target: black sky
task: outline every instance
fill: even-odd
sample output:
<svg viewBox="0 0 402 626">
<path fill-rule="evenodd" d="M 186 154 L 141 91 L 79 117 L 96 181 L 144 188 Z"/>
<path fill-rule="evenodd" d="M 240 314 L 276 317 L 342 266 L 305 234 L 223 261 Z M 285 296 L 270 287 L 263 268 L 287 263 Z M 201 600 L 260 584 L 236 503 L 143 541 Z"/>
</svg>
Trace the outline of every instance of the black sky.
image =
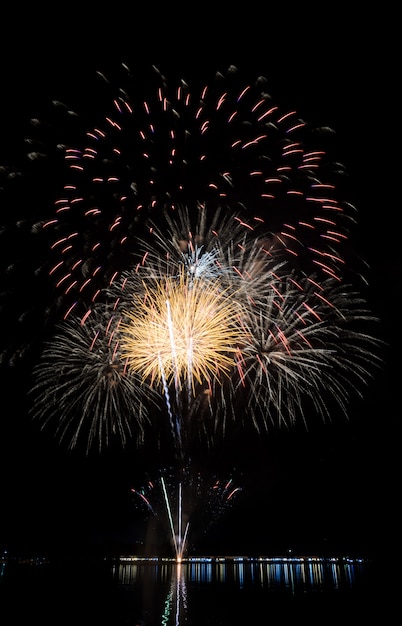
<svg viewBox="0 0 402 626">
<path fill-rule="evenodd" d="M 288 433 L 276 433 L 266 441 L 255 437 L 254 447 L 238 463 L 248 468 L 241 500 L 207 544 L 211 551 L 225 545 L 229 551 L 274 553 L 292 548 L 298 551 L 342 550 L 370 555 L 383 555 L 399 544 L 397 504 L 399 489 L 399 383 L 401 266 L 400 253 L 400 202 L 396 150 L 399 113 L 396 102 L 397 50 L 392 38 L 391 20 L 370 15 L 351 23 L 349 13 L 340 11 L 331 19 L 304 14 L 304 21 L 271 20 L 269 15 L 250 17 L 243 27 L 239 16 L 235 27 L 209 34 L 207 29 L 193 33 L 189 24 L 181 32 L 157 34 L 147 19 L 150 47 L 139 45 L 138 36 L 145 23 L 139 20 L 131 30 L 115 15 L 112 23 L 85 25 L 72 13 L 48 31 L 37 14 L 31 26 L 26 16 L 22 26 L 13 19 L 9 25 L 14 35 L 12 45 L 3 46 L 0 60 L 2 163 L 15 152 L 27 120 L 38 113 L 49 99 L 76 102 L 83 99 L 96 69 L 107 71 L 120 60 L 146 69 L 150 62 L 191 80 L 193 76 L 211 77 L 213 71 L 235 64 L 246 74 L 267 76 L 274 93 L 315 125 L 325 124 L 337 130 L 337 151 L 349 174 L 354 204 L 359 208 L 360 245 L 371 269 L 369 297 L 374 313 L 381 318 L 381 335 L 388 344 L 384 369 L 369 386 L 363 400 L 353 403 L 349 420 L 315 425 L 309 433 L 300 428 Z M 2 368 L 2 387 L 0 485 L 0 548 L 18 551 L 78 550 L 110 545 L 114 542 L 130 544 L 141 524 L 129 491 L 141 470 L 142 458 L 106 453 L 100 458 L 88 458 L 64 452 L 50 437 L 39 433 L 26 414 L 26 373 Z M 228 448 L 225 452 L 236 461 L 236 453 Z M 154 56 L 148 49 L 158 43 Z"/>
</svg>

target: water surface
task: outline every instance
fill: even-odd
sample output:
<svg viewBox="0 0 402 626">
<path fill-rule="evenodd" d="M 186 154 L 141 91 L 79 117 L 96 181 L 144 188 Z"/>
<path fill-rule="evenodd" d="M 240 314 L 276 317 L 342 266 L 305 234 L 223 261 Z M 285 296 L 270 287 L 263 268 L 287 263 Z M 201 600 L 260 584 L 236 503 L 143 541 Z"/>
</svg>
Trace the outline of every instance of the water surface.
<svg viewBox="0 0 402 626">
<path fill-rule="evenodd" d="M 168 559 L 136 559 L 129 557 L 103 561 L 69 560 L 50 562 L 33 560 L 3 563 L 0 587 L 0 598 L 2 610 L 1 626 L 17 626 L 30 623 L 55 626 L 59 624 L 127 626 L 231 626 L 269 624 L 275 623 L 290 624 L 305 622 L 312 624 L 362 624 L 362 620 L 379 616 L 385 619 L 393 597 L 386 598 L 379 586 L 378 568 L 375 563 L 363 559 L 303 557 L 294 558 L 240 557 L 226 558 L 200 558 L 187 560 L 180 564 Z"/>
</svg>

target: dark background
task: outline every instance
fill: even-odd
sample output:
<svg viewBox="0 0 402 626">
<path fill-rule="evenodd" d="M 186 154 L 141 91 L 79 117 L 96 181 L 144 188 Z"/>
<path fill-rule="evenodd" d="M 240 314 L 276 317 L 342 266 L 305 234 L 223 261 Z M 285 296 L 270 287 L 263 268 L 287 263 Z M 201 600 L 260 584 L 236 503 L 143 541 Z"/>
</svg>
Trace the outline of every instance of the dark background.
<svg viewBox="0 0 402 626">
<path fill-rule="evenodd" d="M 73 103 L 86 101 L 96 69 L 107 73 L 120 61 L 145 69 L 152 63 L 192 82 L 192 77 L 209 79 L 215 71 L 234 63 L 246 76 L 266 75 L 274 95 L 314 125 L 328 125 L 337 131 L 337 151 L 350 176 L 351 199 L 359 211 L 360 245 L 371 269 L 369 299 L 373 312 L 381 318 L 380 336 L 387 342 L 384 367 L 370 384 L 363 399 L 352 404 L 348 421 L 335 419 L 332 424 L 315 424 L 308 433 L 302 428 L 273 434 L 267 439 L 255 437 L 240 451 L 226 450 L 228 468 L 234 460 L 244 489 L 235 507 L 199 546 L 199 551 L 226 553 L 332 553 L 385 557 L 399 548 L 399 383 L 401 266 L 400 253 L 400 158 L 398 154 L 400 115 L 397 93 L 400 53 L 393 27 L 396 17 L 382 6 L 383 13 L 351 16 L 346 9 L 331 7 L 325 15 L 310 10 L 275 12 L 248 7 L 236 16 L 231 11 L 218 21 L 215 15 L 181 15 L 171 6 L 166 15 L 125 14 L 119 9 L 89 15 L 85 21 L 77 7 L 70 6 L 56 16 L 37 7 L 31 14 L 5 11 L 0 61 L 1 101 L 0 133 L 2 164 L 16 155 L 29 118 L 41 112 L 50 98 Z M 29 368 L 1 368 L 0 548 L 19 554 L 79 554 L 133 549 L 143 530 L 143 522 L 129 490 L 141 475 L 143 459 L 132 450 L 87 457 L 65 452 L 50 437 L 38 432 L 29 420 L 25 398 Z M 3 220 L 8 221 L 7 207 L 0 207 Z"/>
</svg>

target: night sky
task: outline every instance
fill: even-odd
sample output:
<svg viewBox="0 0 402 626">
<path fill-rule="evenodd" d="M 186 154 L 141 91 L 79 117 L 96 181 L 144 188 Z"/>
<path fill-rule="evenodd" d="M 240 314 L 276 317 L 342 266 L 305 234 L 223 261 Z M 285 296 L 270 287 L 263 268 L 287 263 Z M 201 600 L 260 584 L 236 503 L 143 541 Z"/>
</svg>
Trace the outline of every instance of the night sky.
<svg viewBox="0 0 402 626">
<path fill-rule="evenodd" d="M 302 425 L 261 437 L 254 433 L 218 448 L 216 456 L 224 476 L 235 467 L 237 483 L 243 487 L 240 498 L 219 525 L 197 546 L 201 552 L 277 554 L 290 550 L 300 553 L 336 553 L 383 557 L 400 543 L 398 503 L 400 458 L 398 431 L 399 403 L 400 303 L 400 198 L 393 146 L 397 148 L 398 112 L 395 91 L 396 60 L 390 37 L 379 43 L 378 31 L 385 26 L 380 23 L 374 37 L 375 16 L 365 18 L 359 29 L 340 13 L 332 24 L 315 25 L 305 16 L 305 27 L 284 25 L 282 34 L 260 28 L 253 48 L 238 43 L 242 37 L 212 37 L 213 45 L 207 47 L 205 34 L 190 42 L 189 30 L 154 54 L 146 54 L 127 37 L 108 39 L 106 28 L 56 28 L 48 35 L 43 28 L 13 27 L 16 36 L 10 49 L 2 45 L 0 67 L 2 91 L 0 124 L 2 165 L 17 159 L 28 120 L 43 111 L 49 99 L 79 103 L 84 101 L 96 70 L 109 72 L 119 60 L 145 69 L 152 63 L 186 79 L 211 77 L 215 71 L 234 63 L 246 76 L 266 76 L 276 99 L 295 109 L 314 126 L 325 125 L 336 130 L 336 152 L 349 175 L 348 191 L 359 212 L 358 244 L 370 268 L 368 298 L 372 311 L 380 318 L 379 335 L 386 342 L 384 366 L 365 389 L 363 398 L 352 401 L 348 420 L 335 414 L 332 423 L 313 422 L 308 432 Z M 129 489 L 139 485 L 149 461 L 133 445 L 121 453 L 114 449 L 98 454 L 67 453 L 49 434 L 41 432 L 28 416 L 28 393 L 31 363 L 15 366 L 1 365 L 2 403 L 0 431 L 0 548 L 19 554 L 90 553 L 131 549 L 143 531 L 143 520 Z M 2 206 L 2 223 L 21 219 Z M 8 328 L 2 325 L 2 345 L 8 342 Z"/>
</svg>

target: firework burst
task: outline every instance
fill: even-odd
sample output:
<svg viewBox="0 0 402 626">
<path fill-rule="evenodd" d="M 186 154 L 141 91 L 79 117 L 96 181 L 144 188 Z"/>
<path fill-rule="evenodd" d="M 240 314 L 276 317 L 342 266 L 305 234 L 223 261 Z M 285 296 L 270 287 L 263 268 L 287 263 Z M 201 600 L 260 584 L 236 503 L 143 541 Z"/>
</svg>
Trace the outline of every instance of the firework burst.
<svg viewBox="0 0 402 626">
<path fill-rule="evenodd" d="M 83 325 L 74 317 L 59 325 L 56 333 L 44 349 L 40 361 L 34 368 L 35 383 L 31 389 L 33 419 L 39 419 L 43 428 L 50 425 L 61 442 L 66 443 L 71 450 L 81 442 L 86 442 L 88 452 L 93 445 L 101 449 L 109 445 L 116 438 L 124 444 L 131 440 L 142 441 L 144 426 L 148 421 L 148 408 L 157 400 L 152 391 L 132 370 L 128 370 L 126 361 L 122 355 L 119 343 L 118 330 L 120 319 L 109 315 L 107 310 L 96 310 L 91 319 L 91 324 Z"/>
<path fill-rule="evenodd" d="M 45 281 L 43 310 L 35 309 L 37 316 L 57 323 L 57 333 L 47 346 L 35 370 L 33 414 L 46 423 L 58 419 L 57 433 L 74 446 L 81 437 L 102 447 L 115 435 L 124 443 L 133 436 L 142 442 L 147 424 L 153 422 L 154 406 L 166 408 L 182 456 L 186 441 L 208 434 L 208 442 L 225 429 L 229 419 L 251 421 L 260 432 L 272 424 L 292 424 L 302 415 L 306 397 L 320 415 L 326 416 L 328 395 L 346 412 L 351 389 L 359 391 L 379 361 L 376 355 L 378 344 L 370 331 L 374 320 L 354 283 L 354 255 L 349 238 L 357 217 L 354 207 L 341 196 L 343 169 L 325 149 L 326 130 L 312 128 L 292 110 L 281 110 L 269 94 L 263 77 L 244 84 L 234 67 L 216 75 L 210 85 L 189 84 L 183 80 L 170 82 L 154 67 L 142 93 L 130 70 L 124 65 L 118 86 L 99 74 L 103 91 L 96 104 L 105 103 L 104 114 L 88 125 L 67 106 L 54 102 L 51 124 L 34 123 L 29 156 L 31 166 L 54 174 L 43 214 L 21 221 L 24 237 L 31 235 L 38 247 L 34 286 Z M 7 169 L 6 178 L 19 182 L 22 176 Z M 17 276 L 11 263 L 9 277 Z M 18 294 L 19 305 L 25 294 Z"/>
<path fill-rule="evenodd" d="M 151 383 L 165 381 L 168 385 L 173 381 L 177 389 L 181 388 L 183 379 L 188 388 L 194 390 L 195 382 L 202 386 L 214 378 L 221 379 L 222 375 L 227 375 L 233 363 L 237 345 L 240 341 L 241 331 L 236 321 L 239 312 L 235 296 L 224 291 L 219 281 L 211 281 L 190 280 L 188 276 L 182 272 L 178 278 L 169 279 L 156 283 L 153 289 L 146 286 L 144 295 L 139 301 L 135 294 L 131 310 L 127 312 L 128 322 L 121 328 L 125 339 L 122 347 L 129 366 L 145 379 L 151 379 Z"/>
<path fill-rule="evenodd" d="M 199 209 L 206 206 L 209 217 L 218 212 L 225 216 L 228 228 L 237 231 L 239 226 L 253 237 L 266 240 L 278 261 L 282 259 L 306 272 L 339 279 L 345 272 L 344 252 L 348 245 L 349 232 L 355 221 L 355 208 L 341 198 L 336 183 L 342 169 L 318 144 L 325 143 L 323 129 L 312 129 L 293 111 L 281 111 L 266 90 L 266 80 L 259 78 L 251 83 L 243 83 L 233 67 L 217 75 L 210 85 L 190 87 L 185 80 L 171 82 L 155 69 L 148 78 L 146 92 L 140 93 L 134 77 L 124 65 L 120 84 L 116 85 L 101 75 L 101 82 L 111 100 L 104 117 L 82 133 L 81 141 L 71 142 L 80 134 L 71 132 L 71 120 L 77 119 L 67 109 L 56 102 L 54 128 L 64 127 L 68 116 L 69 141 L 62 143 L 65 160 L 63 192 L 54 199 L 54 214 L 40 222 L 51 242 L 48 268 L 57 292 L 63 297 L 66 316 L 75 308 L 81 316 L 102 298 L 103 290 L 130 265 L 137 251 L 138 239 L 147 235 L 150 221 L 157 223 L 167 215 L 175 215 L 180 206 L 187 206 L 190 224 L 182 222 L 181 238 L 185 242 L 193 228 Z"/>
<path fill-rule="evenodd" d="M 237 354 L 237 369 L 232 380 L 235 389 L 236 405 L 244 404 L 244 415 L 251 416 L 258 430 L 266 430 L 268 425 L 293 424 L 304 415 L 304 405 L 308 406 L 324 419 L 330 418 L 330 411 L 337 405 L 346 416 L 351 396 L 360 393 L 382 361 L 379 355 L 379 342 L 372 333 L 377 320 L 370 312 L 360 294 L 353 291 L 350 285 L 341 285 L 332 279 L 317 283 L 313 276 L 306 278 L 290 274 L 272 285 L 260 299 L 258 305 L 245 308 L 242 323 L 245 330 L 246 340 Z"/>
<path fill-rule="evenodd" d="M 122 416 L 136 416 L 141 429 L 147 426 L 145 416 L 167 412 L 178 458 L 183 460 L 192 442 L 203 440 L 212 445 L 216 437 L 224 435 L 228 422 L 251 423 L 260 432 L 282 425 L 290 426 L 303 417 L 305 403 L 324 419 L 330 418 L 329 406 L 338 405 L 346 415 L 351 394 L 359 394 L 381 361 L 377 353 L 379 344 L 372 332 L 376 319 L 371 315 L 363 298 L 350 285 L 331 278 L 320 281 L 314 275 L 306 276 L 276 264 L 259 239 L 248 245 L 244 237 L 236 252 L 233 240 L 210 247 L 207 240 L 205 250 L 190 246 L 184 253 L 175 235 L 164 241 L 164 253 L 149 244 L 140 264 L 124 274 L 108 292 L 109 304 L 94 311 L 83 321 L 70 316 L 74 322 L 69 331 L 49 345 L 35 371 L 40 381 L 33 387 L 35 414 L 53 415 L 72 430 L 75 439 L 85 422 L 90 422 L 90 435 L 105 428 L 105 417 L 116 419 L 114 408 L 119 405 L 118 435 L 127 440 L 121 425 Z M 81 406 L 79 428 L 73 428 L 68 414 L 77 412 L 77 397 Z M 160 428 L 160 418 L 150 419 L 153 430 Z"/>
</svg>

